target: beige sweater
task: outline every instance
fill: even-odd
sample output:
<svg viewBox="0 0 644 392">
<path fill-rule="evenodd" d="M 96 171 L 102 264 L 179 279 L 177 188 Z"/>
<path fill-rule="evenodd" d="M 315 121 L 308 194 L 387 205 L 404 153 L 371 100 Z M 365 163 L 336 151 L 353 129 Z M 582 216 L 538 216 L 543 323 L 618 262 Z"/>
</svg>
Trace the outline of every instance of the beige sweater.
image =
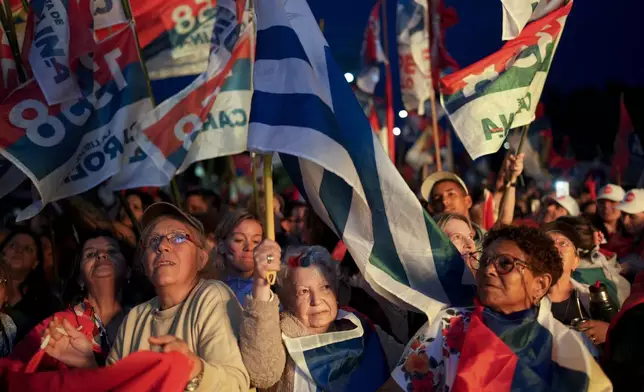
<svg viewBox="0 0 644 392">
<path fill-rule="evenodd" d="M 240 346 L 243 359 L 251 379 L 251 384 L 261 390 L 272 392 L 293 392 L 294 385 L 295 365 L 282 342 L 282 333 L 291 338 L 297 338 L 310 335 L 307 329 L 296 317 L 287 312 L 279 313 L 279 299 L 275 294 L 270 301 L 259 301 L 248 296 L 244 310 L 240 336 Z M 403 351 L 404 347 L 378 327 L 376 329 L 389 363 L 390 369 L 394 368 Z"/>
<path fill-rule="evenodd" d="M 204 367 L 203 380 L 197 390 L 201 392 L 210 391 L 249 391 L 249 377 L 242 361 L 237 339 L 241 320 L 241 308 L 235 296 L 226 284 L 218 281 L 201 280 L 190 293 L 184 302 L 171 308 L 159 311 L 159 302 L 157 297 L 132 309 L 125 318 L 119 330 L 111 352 L 107 360 L 108 365 L 139 350 L 160 351 L 158 346 L 151 347 L 148 340 L 151 336 L 173 335 L 185 341 L 190 349 L 202 359 Z"/>
</svg>

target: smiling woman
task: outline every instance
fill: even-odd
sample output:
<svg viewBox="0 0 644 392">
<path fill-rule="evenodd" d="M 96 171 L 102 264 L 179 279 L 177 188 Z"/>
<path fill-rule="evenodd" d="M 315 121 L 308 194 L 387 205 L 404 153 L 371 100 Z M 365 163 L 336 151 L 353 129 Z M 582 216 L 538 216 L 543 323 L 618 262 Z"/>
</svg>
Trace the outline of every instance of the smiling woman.
<svg viewBox="0 0 644 392">
<path fill-rule="evenodd" d="M 375 391 L 386 381 L 389 365 L 398 359 L 402 347 L 379 328 L 374 326 L 363 316 L 349 309 L 339 309 L 337 301 L 339 266 L 331 257 L 328 251 L 320 246 L 289 248 L 284 264 L 280 267 L 281 249 L 276 242 L 265 240 L 255 251 L 254 280 L 252 294 L 247 298 L 243 320 L 240 343 L 244 362 L 248 370 L 253 386 L 274 391 L 324 390 L 345 391 L 356 385 L 360 391 Z M 272 293 L 266 276 L 269 271 L 278 271 L 279 298 Z M 284 311 L 280 313 L 280 300 L 284 306 Z"/>
<path fill-rule="evenodd" d="M 230 289 L 222 282 L 201 280 L 199 276 L 208 259 L 202 225 L 199 221 L 169 203 L 155 203 L 144 212 L 141 221 L 144 228 L 138 254 L 145 273 L 154 286 L 157 296 L 149 301 L 137 306 L 128 313 L 120 328 L 107 361 L 110 365 L 136 351 L 147 350 L 166 352 L 178 351 L 190 358 L 193 365 L 186 389 L 193 391 L 247 391 L 249 386 L 248 375 L 241 359 L 236 337 L 241 316 L 241 308 Z M 80 366 L 93 367 L 97 365 L 92 355 L 85 349 L 60 349 L 58 358 L 73 359 Z M 69 337 L 57 334 L 53 330 L 51 347 L 55 350 L 59 344 L 64 347 L 72 345 Z M 73 328 L 65 328 L 69 335 L 75 335 Z"/>
<path fill-rule="evenodd" d="M 398 367 L 392 373 L 392 378 L 382 390 L 386 391 L 519 390 L 555 390 L 578 391 L 596 390 L 611 391 L 610 383 L 591 355 L 578 332 L 570 330 L 553 317 L 547 295 L 549 288 L 562 276 L 562 262 L 554 242 L 545 234 L 534 228 L 509 226 L 490 231 L 484 241 L 482 254 L 471 267 L 476 271 L 478 298 L 474 307 L 449 308 L 440 313 L 414 336 L 408 345 Z"/>
</svg>

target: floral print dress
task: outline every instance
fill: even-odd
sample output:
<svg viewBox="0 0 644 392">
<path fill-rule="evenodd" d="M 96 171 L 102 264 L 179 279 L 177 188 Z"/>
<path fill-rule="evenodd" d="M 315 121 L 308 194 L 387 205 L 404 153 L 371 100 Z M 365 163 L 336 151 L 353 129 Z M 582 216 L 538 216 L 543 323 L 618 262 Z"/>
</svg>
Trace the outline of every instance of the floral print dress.
<svg viewBox="0 0 644 392">
<path fill-rule="evenodd" d="M 423 326 L 411 340 L 405 349 L 402 358 L 392 373 L 392 377 L 403 390 L 410 392 L 446 392 L 450 391 L 456 376 L 456 372 L 466 330 L 473 308 L 450 308 L 439 313 L 434 323 Z"/>
</svg>

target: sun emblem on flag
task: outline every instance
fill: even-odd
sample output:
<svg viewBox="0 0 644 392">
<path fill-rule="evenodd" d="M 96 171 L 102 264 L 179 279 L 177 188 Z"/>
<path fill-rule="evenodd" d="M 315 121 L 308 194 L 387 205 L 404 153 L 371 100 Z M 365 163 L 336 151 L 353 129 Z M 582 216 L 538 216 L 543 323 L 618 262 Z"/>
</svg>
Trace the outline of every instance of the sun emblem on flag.
<svg viewBox="0 0 644 392">
<path fill-rule="evenodd" d="M 477 85 L 481 82 L 488 81 L 492 81 L 497 78 L 500 74 L 496 71 L 494 63 L 485 68 L 480 74 L 472 74 L 467 76 L 462 79 L 466 84 L 462 91 L 465 97 L 469 97 L 476 93 L 476 89 Z"/>
</svg>

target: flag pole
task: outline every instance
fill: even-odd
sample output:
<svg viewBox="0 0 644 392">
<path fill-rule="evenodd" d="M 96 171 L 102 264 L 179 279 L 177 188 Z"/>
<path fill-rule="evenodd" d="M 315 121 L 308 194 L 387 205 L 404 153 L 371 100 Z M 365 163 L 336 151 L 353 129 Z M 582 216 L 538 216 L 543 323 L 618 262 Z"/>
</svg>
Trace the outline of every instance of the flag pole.
<svg viewBox="0 0 644 392">
<path fill-rule="evenodd" d="M 140 62 L 145 79 L 152 106 L 156 106 L 156 103 L 147 67 L 144 60 L 142 51 L 136 30 L 136 23 L 131 8 L 129 0 L 120 0 L 123 7 L 126 19 L 131 23 L 134 28 L 134 36 L 137 50 Z M 179 208 L 181 208 L 182 201 L 178 186 L 174 177 L 170 180 L 171 196 L 174 204 Z"/>
<path fill-rule="evenodd" d="M 508 179 L 509 173 L 506 173 L 506 178 L 504 178 L 504 189 L 499 206 L 499 217 L 506 203 L 507 197 L 510 187 L 508 187 Z M 531 124 L 527 124 L 522 128 L 520 141 L 516 151 L 516 155 L 520 154 L 527 136 L 530 125 Z M 505 159 L 504 162 L 505 165 Z"/>
<path fill-rule="evenodd" d="M 132 211 L 124 196 L 120 190 L 116 192 L 121 205 L 132 222 L 133 226 L 133 230 L 137 238 L 141 239 L 141 235 L 142 231 L 139 223 Z"/>
<path fill-rule="evenodd" d="M 0 21 L 7 37 L 15 62 L 16 69 L 20 83 L 24 83 L 28 80 L 22 63 L 22 58 L 20 54 L 20 47 L 18 41 L 11 7 L 10 0 L 4 0 L 4 9 L 0 8 Z"/>
<path fill-rule="evenodd" d="M 265 154 L 263 158 L 264 162 L 264 176 L 265 210 L 265 226 L 266 238 L 275 241 L 274 213 L 273 200 L 273 183 L 272 160 L 272 154 Z M 276 271 L 272 271 L 267 274 L 268 283 L 272 285 L 276 282 Z"/>
<path fill-rule="evenodd" d="M 437 117 L 436 92 L 434 88 L 432 67 L 431 50 L 431 40 L 432 36 L 430 2 L 426 2 L 426 25 L 428 36 L 428 49 L 429 53 L 428 60 L 428 73 L 429 83 L 431 87 L 430 97 L 430 101 L 432 120 L 433 137 L 435 149 L 435 159 L 438 172 L 443 170 L 440 151 L 440 140 Z"/>
<path fill-rule="evenodd" d="M 383 43 L 385 54 L 385 86 L 386 108 L 386 118 L 388 149 L 389 155 L 395 167 L 396 161 L 395 135 L 393 134 L 394 122 L 395 121 L 393 107 L 393 93 L 391 67 L 389 59 L 388 23 L 386 7 L 386 0 L 381 0 L 383 39 Z"/>
</svg>

